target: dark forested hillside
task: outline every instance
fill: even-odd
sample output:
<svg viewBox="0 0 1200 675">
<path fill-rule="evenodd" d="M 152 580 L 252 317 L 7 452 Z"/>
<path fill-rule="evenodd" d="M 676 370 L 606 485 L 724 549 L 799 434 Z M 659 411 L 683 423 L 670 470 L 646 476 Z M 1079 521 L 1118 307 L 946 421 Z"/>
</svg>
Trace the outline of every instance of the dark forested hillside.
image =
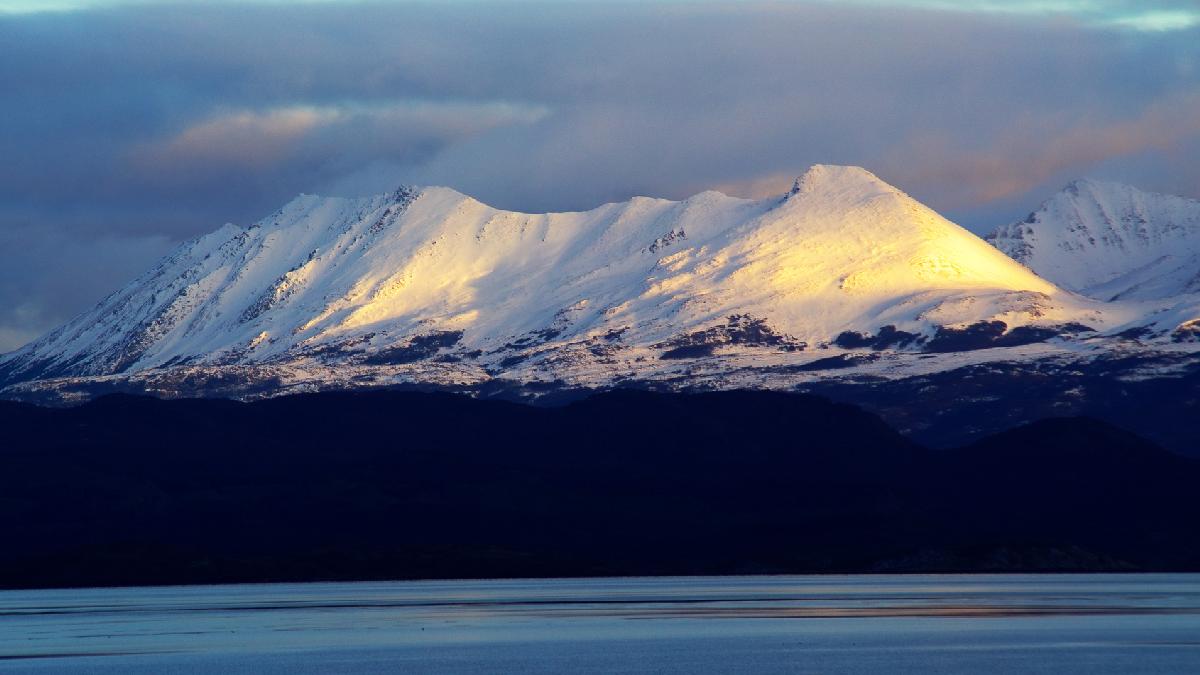
<svg viewBox="0 0 1200 675">
<path fill-rule="evenodd" d="M 331 579 L 855 571 L 1200 569 L 1200 546 L 1194 538 L 1200 465 L 1117 429 L 1086 418 L 1049 420 L 992 436 L 967 448 L 934 451 L 910 442 L 866 411 L 813 396 L 760 392 L 676 394 L 618 391 L 553 408 L 438 394 L 386 392 L 298 395 L 250 403 L 109 396 L 74 408 L 52 409 L 0 403 L 0 586 L 94 585 Z"/>
</svg>

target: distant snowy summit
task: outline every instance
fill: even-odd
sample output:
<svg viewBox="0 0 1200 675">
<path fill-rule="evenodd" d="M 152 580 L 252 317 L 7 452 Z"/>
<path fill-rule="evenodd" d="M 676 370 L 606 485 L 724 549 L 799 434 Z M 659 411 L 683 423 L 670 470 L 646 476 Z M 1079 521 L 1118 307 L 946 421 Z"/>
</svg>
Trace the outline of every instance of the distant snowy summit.
<svg viewBox="0 0 1200 675">
<path fill-rule="evenodd" d="M 1195 307 L 1155 308 L 1101 302 L 1066 291 L 1036 274 L 1041 238 L 1013 257 L 953 223 L 862 168 L 814 165 L 787 194 L 754 202 L 708 191 L 679 202 L 641 197 L 584 212 L 529 214 L 498 210 L 448 188 L 402 188 L 393 193 L 358 200 L 303 195 L 247 229 L 231 225 L 186 243 L 148 272 L 80 317 L 0 360 L 0 382 L 7 397 L 52 391 L 96 392 L 114 387 L 166 394 L 267 395 L 300 389 L 417 385 L 477 389 L 504 383 L 543 387 L 602 387 L 639 382 L 679 387 L 788 387 L 812 378 L 852 376 L 899 377 L 974 363 L 1007 360 L 1098 358 L 1131 334 L 1179 350 L 1179 336 Z"/>
<path fill-rule="evenodd" d="M 1119 183 L 1077 180 L 1046 201 L 1023 221 L 1004 226 L 987 236 L 988 241 L 1041 276 L 1063 287 L 1100 300 L 1161 299 L 1200 291 L 1200 201 L 1175 196 L 1146 192 Z"/>
</svg>

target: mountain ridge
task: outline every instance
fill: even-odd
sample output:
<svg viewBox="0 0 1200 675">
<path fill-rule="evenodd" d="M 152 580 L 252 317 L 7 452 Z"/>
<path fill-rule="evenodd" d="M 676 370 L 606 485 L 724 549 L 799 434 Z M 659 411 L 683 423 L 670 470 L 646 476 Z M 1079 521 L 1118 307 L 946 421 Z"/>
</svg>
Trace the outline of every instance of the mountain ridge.
<svg viewBox="0 0 1200 675">
<path fill-rule="evenodd" d="M 1105 301 L 1128 299 L 1158 300 L 1200 291 L 1200 201 L 1172 195 L 1147 192 L 1125 184 L 1079 178 L 1045 201 L 1022 221 L 997 228 L 984 237 L 1001 250 L 1040 275 L 1069 290 Z"/>
<path fill-rule="evenodd" d="M 2 396 L 39 401 L 85 398 L 95 391 L 145 391 L 165 396 L 194 395 L 261 396 L 300 390 L 422 385 L 463 392 L 496 386 L 602 389 L 636 381 L 672 388 L 789 388 L 828 377 L 902 377 L 1002 361 L 1073 363 L 1116 357 L 1130 350 L 1163 355 L 1154 365 L 1197 351 L 1189 346 L 1200 301 L 1106 302 L 1064 290 L 862 167 L 814 165 L 784 195 L 760 200 L 739 199 L 709 190 L 680 201 L 638 197 L 585 211 L 533 214 L 499 210 L 452 189 L 404 187 L 372 198 L 330 198 L 303 194 L 248 228 L 228 225 L 184 244 L 142 276 L 75 320 L 0 359 Z"/>
<path fill-rule="evenodd" d="M 247 229 L 228 225 L 181 246 L 143 276 L 64 327 L 10 355 L 0 365 L 10 381 L 23 377 L 100 376 L 182 365 L 260 364 L 333 354 L 380 359 L 399 347 L 401 361 L 423 350 L 493 371 L 539 356 L 542 346 L 646 350 L 678 347 L 708 330 L 729 331 L 730 316 L 758 326 L 770 345 L 798 351 L 849 330 L 872 332 L 885 324 L 926 340 L 942 325 L 1007 318 L 1009 324 L 1038 323 L 1047 312 L 1058 312 L 1064 323 L 1086 313 L 1082 306 L 965 231 L 862 168 L 816 165 L 796 181 L 797 189 L 780 199 L 750 201 L 707 191 L 678 202 L 640 197 L 582 212 L 527 214 L 497 210 L 449 188 L 402 188 L 390 194 L 358 199 L 301 196 Z"/>
</svg>

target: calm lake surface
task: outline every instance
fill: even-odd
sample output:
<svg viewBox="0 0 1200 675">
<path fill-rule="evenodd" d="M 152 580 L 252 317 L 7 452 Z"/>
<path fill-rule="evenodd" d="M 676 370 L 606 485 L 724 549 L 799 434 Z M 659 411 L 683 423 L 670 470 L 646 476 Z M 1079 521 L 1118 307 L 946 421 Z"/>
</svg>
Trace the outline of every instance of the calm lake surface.
<svg viewBox="0 0 1200 675">
<path fill-rule="evenodd" d="M 379 672 L 488 673 L 900 672 L 923 673 L 1200 673 L 1200 575 L 933 575 L 925 576 L 794 576 L 286 584 L 124 589 L 0 591 L 0 672 L 177 673 L 352 673 Z"/>
</svg>

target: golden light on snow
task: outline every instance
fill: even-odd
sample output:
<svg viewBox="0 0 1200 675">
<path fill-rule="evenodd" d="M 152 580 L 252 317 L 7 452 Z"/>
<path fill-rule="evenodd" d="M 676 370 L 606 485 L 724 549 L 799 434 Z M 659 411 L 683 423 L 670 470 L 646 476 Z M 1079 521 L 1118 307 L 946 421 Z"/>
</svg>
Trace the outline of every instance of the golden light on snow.
<svg viewBox="0 0 1200 675">
<path fill-rule="evenodd" d="M 329 345 L 357 354 L 384 345 L 408 345 L 425 335 L 417 350 L 457 350 L 464 354 L 499 354 L 513 344 L 574 367 L 600 369 L 615 376 L 622 360 L 657 364 L 664 341 L 737 321 L 761 321 L 774 335 L 786 335 L 792 346 L 825 344 L 847 329 L 871 334 L 884 326 L 927 336 L 939 327 L 1003 319 L 1009 326 L 1077 322 L 1102 325 L 1115 310 L 1099 310 L 1096 302 L 1062 292 L 972 233 L 948 221 L 864 169 L 816 165 L 799 180 L 794 191 L 762 200 L 738 199 L 709 191 L 680 202 L 642 198 L 581 212 L 528 214 L 498 210 L 448 188 L 427 188 L 358 199 L 301 196 L 253 228 L 225 227 L 191 244 L 164 274 L 180 285 L 146 290 L 155 298 L 167 298 L 143 365 L 216 348 L 257 360 Z M 487 362 L 456 358 L 422 365 L 462 376 L 461 367 L 483 377 Z M 795 360 L 801 351 L 764 348 L 772 360 Z M 99 325 L 121 312 L 100 306 Z M 55 339 L 70 340 L 77 333 L 66 329 Z"/>
</svg>

